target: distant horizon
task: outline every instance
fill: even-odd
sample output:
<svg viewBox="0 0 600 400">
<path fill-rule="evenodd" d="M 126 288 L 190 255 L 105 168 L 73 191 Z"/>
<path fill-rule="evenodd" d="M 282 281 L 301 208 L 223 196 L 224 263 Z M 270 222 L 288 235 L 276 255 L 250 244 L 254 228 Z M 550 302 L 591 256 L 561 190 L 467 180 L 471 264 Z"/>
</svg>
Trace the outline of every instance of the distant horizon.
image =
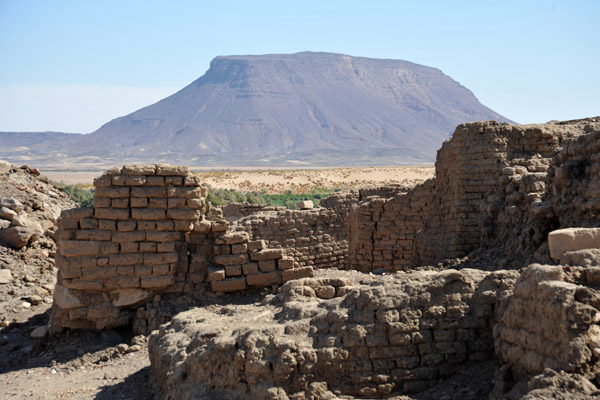
<svg viewBox="0 0 600 400">
<path fill-rule="evenodd" d="M 595 31 L 595 17 L 600 13 L 600 2 L 589 0 L 485 3 L 468 1 L 452 2 L 434 1 L 424 4 L 384 1 L 367 4 L 334 0 L 326 3 L 307 1 L 299 5 L 269 1 L 216 3 L 180 0 L 168 5 L 155 1 L 60 2 L 3 0 L 0 4 L 0 51 L 8 62 L 0 64 L 0 132 L 40 132 L 91 133 L 113 119 L 126 115 L 175 93 L 204 74 L 215 57 L 233 55 L 290 54 L 307 51 L 345 54 L 357 57 L 402 60 L 438 69 L 473 92 L 482 104 L 514 121 L 522 124 L 593 117 L 600 114 L 600 79 L 596 70 L 600 62 L 600 38 Z"/>
</svg>

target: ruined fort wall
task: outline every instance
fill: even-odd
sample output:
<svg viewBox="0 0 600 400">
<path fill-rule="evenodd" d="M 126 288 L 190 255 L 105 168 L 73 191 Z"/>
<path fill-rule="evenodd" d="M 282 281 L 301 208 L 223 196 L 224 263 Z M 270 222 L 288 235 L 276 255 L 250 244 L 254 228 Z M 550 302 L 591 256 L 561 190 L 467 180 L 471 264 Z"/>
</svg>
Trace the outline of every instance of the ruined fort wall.
<svg viewBox="0 0 600 400">
<path fill-rule="evenodd" d="M 509 264 L 516 268 L 520 258 L 527 257 L 547 258 L 544 241 L 550 230 L 575 224 L 598 223 L 599 197 L 598 171 L 600 123 L 591 119 L 572 122 L 522 126 L 492 122 L 471 123 L 458 126 L 451 140 L 446 141 L 438 153 L 435 179 L 423 185 L 431 189 L 427 214 L 422 223 L 422 227 L 412 240 L 413 253 L 409 259 L 412 265 L 421 265 L 464 256 L 475 249 L 497 247 L 505 249 Z M 380 220 L 402 217 L 402 206 L 411 197 L 411 193 L 386 200 L 379 198 L 373 200 L 371 205 L 363 205 L 349 218 L 360 222 L 351 226 L 349 236 L 359 238 L 352 241 L 349 251 L 351 264 L 364 269 L 365 260 L 378 261 L 373 267 L 389 268 L 390 261 L 379 262 L 383 254 L 394 254 L 398 244 L 393 241 L 379 243 L 379 249 L 372 244 L 375 237 L 385 237 L 390 225 L 379 224 Z M 402 231 L 392 228 L 391 232 L 402 235 Z M 418 216 L 413 216 L 418 221 L 422 219 Z M 405 247 L 412 247 L 408 241 Z"/>
</svg>

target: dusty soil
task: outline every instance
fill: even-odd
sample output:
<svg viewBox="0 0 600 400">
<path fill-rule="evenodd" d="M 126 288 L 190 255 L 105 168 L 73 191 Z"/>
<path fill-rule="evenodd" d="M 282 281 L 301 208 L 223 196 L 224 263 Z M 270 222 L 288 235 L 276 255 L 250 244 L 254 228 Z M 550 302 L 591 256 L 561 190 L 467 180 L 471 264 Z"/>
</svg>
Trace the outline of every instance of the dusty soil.
<svg viewBox="0 0 600 400">
<path fill-rule="evenodd" d="M 348 189 L 353 189 L 361 187 L 389 185 L 398 185 L 413 186 L 433 177 L 435 172 L 433 167 L 366 167 L 364 168 L 342 168 L 320 169 L 287 170 L 219 171 L 197 172 L 196 174 L 202 177 L 202 181 L 213 187 L 221 189 L 235 189 L 243 191 L 266 191 L 270 193 L 283 193 L 288 190 L 299 193 L 310 192 L 313 188 Z"/>
<path fill-rule="evenodd" d="M 429 167 L 376 167 L 354 168 L 300 169 L 272 170 L 256 170 L 246 169 L 226 170 L 206 170 L 194 172 L 202 177 L 203 181 L 216 188 L 241 190 L 246 191 L 260 191 L 264 189 L 271 193 L 282 193 L 287 190 L 300 191 L 309 191 L 315 187 L 348 189 L 362 186 L 385 185 L 413 185 L 424 181 L 434 176 L 434 166 Z M 91 184 L 94 178 L 99 176 L 106 170 L 103 168 L 71 169 L 47 167 L 42 172 L 54 181 L 66 184 Z"/>
</svg>

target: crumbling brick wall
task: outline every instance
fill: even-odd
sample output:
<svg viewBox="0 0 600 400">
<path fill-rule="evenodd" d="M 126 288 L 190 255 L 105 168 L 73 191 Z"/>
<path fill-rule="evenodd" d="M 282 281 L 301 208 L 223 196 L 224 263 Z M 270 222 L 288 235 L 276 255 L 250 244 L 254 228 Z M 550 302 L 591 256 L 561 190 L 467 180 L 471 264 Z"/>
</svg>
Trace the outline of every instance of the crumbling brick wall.
<svg viewBox="0 0 600 400">
<path fill-rule="evenodd" d="M 494 358 L 492 333 L 496 301 L 509 291 L 518 275 L 516 271 L 487 272 L 472 270 L 450 271 L 415 273 L 381 277 L 360 283 L 340 277 L 304 279 L 286 283 L 278 294 L 259 305 L 247 305 L 223 312 L 219 309 L 195 309 L 179 315 L 151 336 L 149 350 L 155 376 L 162 395 L 172 398 L 196 398 L 202 393 L 225 398 L 311 398 L 333 398 L 345 395 L 372 398 L 384 397 L 394 393 L 416 393 L 434 385 L 442 378 L 451 375 L 467 361 L 482 361 Z"/>
<path fill-rule="evenodd" d="M 388 230 L 389 226 L 378 222 L 385 219 L 405 218 L 423 226 L 414 237 L 412 256 L 408 258 L 413 266 L 437 262 L 466 255 L 471 251 L 481 248 L 501 247 L 505 249 L 511 267 L 517 268 L 525 256 L 530 263 L 536 259 L 549 261 L 544 243 L 548 232 L 557 228 L 585 224 L 599 224 L 600 200 L 600 183 L 598 161 L 600 157 L 600 122 L 596 118 L 539 125 L 515 125 L 492 122 L 480 122 L 458 125 L 451 140 L 446 141 L 438 153 L 435 178 L 422 186 L 431 188 L 426 218 L 402 211 L 402 205 L 408 198 L 400 195 L 388 200 L 374 199 L 372 205 L 363 204 L 351 218 L 358 224 L 350 224 L 350 237 L 356 237 L 349 250 L 351 265 L 369 269 L 368 262 L 378 260 L 372 267 L 399 269 L 390 265 L 389 254 L 397 252 L 397 244 L 393 240 L 375 245 L 370 244 L 376 236 L 390 237 L 384 233 L 379 235 L 378 230 Z"/>
<path fill-rule="evenodd" d="M 541 373 L 545 369 L 563 370 L 593 377 L 597 373 L 600 354 L 600 292 L 597 288 L 600 283 L 600 267 L 570 267 L 533 264 L 526 268 L 521 274 L 511 295 L 498 310 L 498 323 L 494 331 L 496 352 L 502 362 L 511 366 L 510 374 L 506 374 L 507 378 L 516 380 Z"/>
</svg>

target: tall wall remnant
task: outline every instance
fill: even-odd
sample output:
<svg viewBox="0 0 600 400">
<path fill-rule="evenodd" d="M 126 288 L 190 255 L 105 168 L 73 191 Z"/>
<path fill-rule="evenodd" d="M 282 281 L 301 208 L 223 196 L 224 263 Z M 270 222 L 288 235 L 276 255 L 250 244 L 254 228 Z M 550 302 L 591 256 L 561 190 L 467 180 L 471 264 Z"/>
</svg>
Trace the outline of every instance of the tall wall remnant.
<svg viewBox="0 0 600 400">
<path fill-rule="evenodd" d="M 405 194 L 399 194 L 392 198 L 374 198 L 360 205 L 350 217 L 350 267 L 364 270 L 383 268 L 390 270 L 406 270 L 412 267 L 463 256 L 479 248 L 502 247 L 514 260 L 513 268 L 523 264 L 518 258 L 523 256 L 534 262 L 534 253 L 540 261 L 549 261 L 544 243 L 548 232 L 556 228 L 597 223 L 600 212 L 600 122 L 596 119 L 581 120 L 522 126 L 491 121 L 464 124 L 457 127 L 451 140 L 446 141 L 438 153 L 435 178 Z"/>
</svg>

